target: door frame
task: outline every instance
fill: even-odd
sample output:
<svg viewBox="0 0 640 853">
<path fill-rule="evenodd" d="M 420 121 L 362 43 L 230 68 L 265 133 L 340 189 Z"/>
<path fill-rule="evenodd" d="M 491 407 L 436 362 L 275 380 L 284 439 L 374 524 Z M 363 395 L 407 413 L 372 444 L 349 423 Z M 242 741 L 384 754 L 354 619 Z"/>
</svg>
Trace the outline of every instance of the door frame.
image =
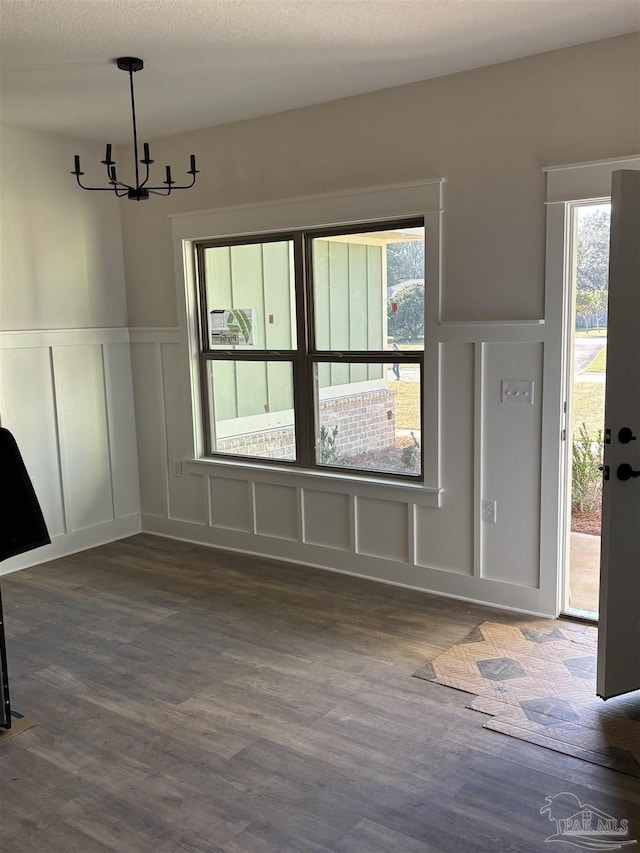
<svg viewBox="0 0 640 853">
<path fill-rule="evenodd" d="M 558 615 L 563 608 L 569 545 L 565 512 L 568 494 L 568 437 L 567 415 L 563 408 L 567 398 L 570 364 L 567 336 L 571 298 L 572 236 L 573 218 L 572 209 L 581 203 L 605 203 L 610 201 L 612 172 L 621 169 L 640 170 L 640 154 L 627 157 L 543 168 L 547 181 L 547 198 L 545 290 L 545 344 L 544 351 L 542 433 L 540 586 L 545 595 L 549 610 Z M 562 438 L 562 430 L 566 430 L 566 442 Z"/>
</svg>

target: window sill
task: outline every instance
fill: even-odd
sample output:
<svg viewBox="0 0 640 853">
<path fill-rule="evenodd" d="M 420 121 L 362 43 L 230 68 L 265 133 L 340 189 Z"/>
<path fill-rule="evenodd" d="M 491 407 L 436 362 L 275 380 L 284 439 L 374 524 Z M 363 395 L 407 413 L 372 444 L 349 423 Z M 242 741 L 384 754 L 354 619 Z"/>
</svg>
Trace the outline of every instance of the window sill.
<svg viewBox="0 0 640 853">
<path fill-rule="evenodd" d="M 185 459 L 182 463 L 182 473 L 207 477 L 217 477 L 277 484 L 295 485 L 304 488 L 396 501 L 406 502 L 422 506 L 439 507 L 443 490 L 427 486 L 423 483 L 409 482 L 402 482 L 381 477 L 362 477 L 355 474 L 337 473 L 289 467 L 285 468 L 273 465 L 217 459 Z"/>
</svg>

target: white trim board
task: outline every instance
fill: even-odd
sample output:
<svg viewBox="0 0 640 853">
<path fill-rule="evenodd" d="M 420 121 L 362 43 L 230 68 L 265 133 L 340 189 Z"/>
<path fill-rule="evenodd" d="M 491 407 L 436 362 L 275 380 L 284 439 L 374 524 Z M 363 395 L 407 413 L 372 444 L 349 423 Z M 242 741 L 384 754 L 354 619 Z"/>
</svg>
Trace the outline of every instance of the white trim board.
<svg viewBox="0 0 640 853">
<path fill-rule="evenodd" d="M 545 340 L 543 426 L 542 438 L 541 539 L 541 584 L 550 589 L 555 588 L 555 609 L 558 614 L 563 606 L 562 596 L 566 558 L 565 521 L 561 516 L 566 485 L 565 444 L 561 439 L 561 431 L 564 427 L 563 407 L 567 378 L 565 330 L 567 325 L 568 299 L 567 287 L 570 239 L 570 218 L 572 204 L 584 202 L 608 202 L 610 198 L 612 172 L 622 169 L 640 170 L 640 156 L 633 156 L 544 168 L 547 175 L 547 216 L 545 284 L 545 307 L 546 329 Z"/>
<path fill-rule="evenodd" d="M 633 155 L 628 157 L 547 167 L 542 170 L 547 176 L 547 193 L 546 204 L 552 204 L 562 202 L 603 199 L 609 199 L 611 191 L 611 174 L 617 170 L 640 170 L 640 155 Z"/>
<path fill-rule="evenodd" d="M 29 568 L 134 535 L 142 532 L 141 515 L 138 513 L 130 516 L 119 518 L 114 521 L 59 536 L 52 537 L 51 544 L 24 553 L 8 559 L 0 563 L 0 576 Z"/>
<path fill-rule="evenodd" d="M 34 347 L 76 346 L 97 343 L 103 344 L 130 343 L 129 330 L 125 327 L 106 328 L 21 330 L 13 331 L 0 330 L 0 349 L 8 349 Z"/>
<path fill-rule="evenodd" d="M 384 220 L 441 211 L 444 178 L 420 182 L 360 189 L 345 192 L 277 200 L 255 204 L 249 204 L 192 213 L 170 215 L 173 240 L 178 241 L 274 232 L 379 220 Z"/>
<path fill-rule="evenodd" d="M 449 572 L 424 566 L 414 567 L 385 561 L 362 554 L 358 555 L 361 572 L 347 564 L 342 553 L 333 550 L 328 561 L 325 549 L 307 543 L 298 555 L 295 551 L 299 543 L 281 539 L 270 541 L 268 550 L 262 550 L 258 547 L 249 548 L 239 542 L 239 535 L 234 531 L 221 531 L 225 536 L 219 541 L 213 541 L 210 528 L 207 539 L 202 539 L 202 528 L 187 522 L 170 521 L 158 516 L 143 515 L 143 532 L 147 534 L 231 552 L 299 565 L 303 569 L 307 567 L 333 572 L 424 593 L 471 602 L 478 605 L 545 618 L 554 618 L 541 609 L 539 603 L 539 590 L 528 588 L 520 588 L 515 599 L 510 584 L 497 581 L 485 581 L 481 584 L 478 579 L 465 575 L 455 575 L 457 582 L 452 590 L 448 582 L 442 583 L 442 579 L 448 579 Z M 488 592 L 492 592 L 493 600 L 486 600 L 483 596 Z"/>
<path fill-rule="evenodd" d="M 180 337 L 184 344 L 183 357 L 184 384 L 188 391 L 188 407 L 183 414 L 190 424 L 193 443 L 185 455 L 192 460 L 204 458 L 200 399 L 202 392 L 200 379 L 198 318 L 193 250 L 194 244 L 201 239 L 247 234 L 253 235 L 358 222 L 384 221 L 407 216 L 425 216 L 426 274 L 428 285 L 425 295 L 425 353 L 423 431 L 431 439 L 423 447 L 424 469 L 424 491 L 440 490 L 440 377 L 438 327 L 440 318 L 442 202 L 443 178 L 423 182 L 386 187 L 376 187 L 348 192 L 235 207 L 170 217 L 173 237 Z"/>
</svg>

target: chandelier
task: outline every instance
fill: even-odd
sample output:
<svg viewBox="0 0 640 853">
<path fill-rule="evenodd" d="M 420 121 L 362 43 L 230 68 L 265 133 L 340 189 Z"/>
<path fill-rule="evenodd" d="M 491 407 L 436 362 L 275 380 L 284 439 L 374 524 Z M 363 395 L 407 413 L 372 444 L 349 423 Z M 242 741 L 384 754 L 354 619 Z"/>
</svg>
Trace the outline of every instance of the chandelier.
<svg viewBox="0 0 640 853">
<path fill-rule="evenodd" d="M 126 196 L 130 199 L 138 201 L 148 199 L 150 194 L 169 196 L 173 190 L 192 188 L 195 183 L 197 173 L 195 155 L 190 154 L 190 167 L 186 173 L 191 176 L 191 183 L 180 185 L 172 178 L 171 167 L 166 165 L 166 177 L 161 186 L 148 186 L 150 167 L 154 162 L 150 157 L 149 144 L 143 143 L 143 158 L 139 159 L 133 78 L 134 73 L 143 69 L 143 60 L 133 57 L 121 57 L 116 60 L 118 69 L 129 72 L 134 153 L 135 185 L 128 184 L 119 179 L 116 172 L 116 162 L 112 158 L 112 144 L 106 144 L 105 160 L 100 161 L 106 168 L 108 186 L 100 187 L 89 187 L 82 184 L 80 179 L 85 173 L 81 170 L 79 154 L 74 156 L 74 170 L 70 173 L 75 176 L 78 184 L 83 190 L 113 192 L 118 198 Z M 140 166 L 144 166 L 144 176 L 141 181 L 141 171 Z"/>
</svg>

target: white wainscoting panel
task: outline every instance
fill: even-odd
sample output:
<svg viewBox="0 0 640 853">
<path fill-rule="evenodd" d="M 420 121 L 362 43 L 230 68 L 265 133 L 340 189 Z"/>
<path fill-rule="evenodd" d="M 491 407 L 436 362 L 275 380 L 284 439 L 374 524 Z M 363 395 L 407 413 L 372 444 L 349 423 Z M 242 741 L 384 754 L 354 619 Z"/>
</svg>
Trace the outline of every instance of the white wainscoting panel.
<svg viewBox="0 0 640 853">
<path fill-rule="evenodd" d="M 300 537 L 299 532 L 299 514 L 298 489 L 292 487 L 256 482 L 254 486 L 255 514 L 255 528 L 257 534 L 264 536 L 297 541 Z"/>
<path fill-rule="evenodd" d="M 144 528 L 148 532 L 341 572 L 535 614 L 550 615 L 548 590 L 540 589 L 540 495 L 543 323 L 443 324 L 439 329 L 441 353 L 441 461 L 443 493 L 437 497 L 395 485 L 378 485 L 352 478 L 314 476 L 281 468 L 198 459 L 192 449 L 199 443 L 193 432 L 194 417 L 182 389 L 191 381 L 187 362 L 175 329 L 132 331 Z M 500 403 L 502 379 L 534 380 L 535 405 Z M 482 497 L 497 500 L 497 525 L 481 522 Z M 208 513 L 203 525 L 199 501 L 208 500 Z M 182 479 L 172 474 L 178 461 L 182 461 Z"/>
<path fill-rule="evenodd" d="M 102 358 L 102 345 L 58 346 L 53 348 L 56 405 L 60 440 L 60 448 L 68 530 L 72 532 L 115 520 L 115 516 L 111 478 L 111 467 L 104 373 Z"/>
<path fill-rule="evenodd" d="M 62 476 L 59 453 L 51 358 L 50 350 L 46 347 L 24 347 L 0 350 L 0 416 L 3 426 L 11 431 L 18 442 L 21 454 L 39 500 L 51 537 L 64 535 L 67 531 L 62 490 Z"/>
<path fill-rule="evenodd" d="M 356 501 L 356 519 L 357 553 L 379 557 L 400 562 L 409 562 L 409 516 L 407 503 L 358 497 Z"/>
<path fill-rule="evenodd" d="M 251 488 L 250 483 L 245 480 L 239 480 L 231 478 L 213 476 L 208 478 L 210 502 L 210 522 L 212 527 L 240 531 L 248 533 L 253 532 Z"/>
<path fill-rule="evenodd" d="M 137 436 L 137 448 L 140 470 L 140 498 L 144 513 L 169 518 L 168 480 L 169 474 L 167 465 L 168 455 L 165 425 L 165 407 L 162 371 L 161 343 L 137 343 L 133 338 L 131 352 Z"/>
<path fill-rule="evenodd" d="M 441 467 L 444 490 L 441 508 L 415 507 L 416 564 L 466 574 L 474 574 L 474 505 L 475 369 L 475 344 L 467 343 L 444 343 L 441 348 L 441 373 L 442 377 L 441 416 L 445 428 L 441 432 Z"/>
<path fill-rule="evenodd" d="M 542 343 L 486 343 L 483 398 L 484 420 L 483 450 L 483 498 L 497 501 L 496 523 L 483 523 L 483 552 L 482 573 L 483 577 L 538 589 L 540 574 L 540 532 L 542 405 Z M 534 380 L 534 404 L 501 402 L 501 381 L 510 380 Z"/>
<path fill-rule="evenodd" d="M 351 502 L 348 495 L 327 492 L 306 488 L 303 493 L 304 542 L 337 550 L 349 551 L 351 547 Z"/>
<path fill-rule="evenodd" d="M 177 476 L 173 466 L 187 455 L 189 444 L 190 419 L 184 417 L 184 413 L 187 406 L 186 386 L 181 377 L 181 364 L 178 344 L 163 343 L 160 350 L 164 407 L 163 418 L 163 428 L 166 444 L 166 457 L 169 474 L 168 485 L 169 514 L 171 518 L 206 524 L 208 519 L 207 514 L 206 493 L 199 478 L 183 475 Z"/>
<path fill-rule="evenodd" d="M 134 439 L 132 442 L 132 426 L 135 430 L 133 411 L 133 391 L 130 346 L 128 342 L 106 344 L 104 348 L 105 358 L 106 401 L 117 401 L 117 405 L 107 405 L 107 415 L 111 449 L 111 458 L 113 497 L 116 518 L 138 515 L 140 511 L 140 504 L 137 447 Z"/>
<path fill-rule="evenodd" d="M 127 329 L 82 329 L 77 330 L 50 330 L 0 333 L 0 419 L 16 439 L 42 508 L 52 541 L 51 545 L 15 557 L 0 563 L 0 575 L 138 532 L 141 526 L 132 384 Z"/>
</svg>

